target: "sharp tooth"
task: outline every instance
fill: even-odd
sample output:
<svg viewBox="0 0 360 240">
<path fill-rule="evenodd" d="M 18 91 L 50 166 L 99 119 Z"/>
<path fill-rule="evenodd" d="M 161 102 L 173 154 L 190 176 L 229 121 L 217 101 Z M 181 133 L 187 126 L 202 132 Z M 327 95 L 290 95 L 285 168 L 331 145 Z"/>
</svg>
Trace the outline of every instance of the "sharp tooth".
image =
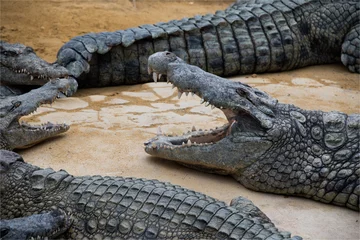
<svg viewBox="0 0 360 240">
<path fill-rule="evenodd" d="M 193 133 L 195 130 L 196 132 L 196 129 L 194 125 L 192 128 Z"/>
<path fill-rule="evenodd" d="M 167 83 L 171 82 L 170 81 L 168 77 L 167 79 Z"/>
<path fill-rule="evenodd" d="M 192 145 L 190 138 L 187 142 L 187 146 L 191 146 L 191 143 Z"/>
<path fill-rule="evenodd" d="M 194 96 L 196 94 L 193 92 L 191 92 L 191 95 Z"/>
<path fill-rule="evenodd" d="M 159 74 L 158 77 L 159 81 L 161 78 L 162 74 Z"/>
<path fill-rule="evenodd" d="M 162 131 L 160 125 L 157 130 L 157 135 L 162 135 Z"/>
<path fill-rule="evenodd" d="M 34 80 L 32 79 L 34 78 L 31 74 L 30 79 L 30 80 Z"/>
<path fill-rule="evenodd" d="M 148 71 L 149 76 L 152 72 L 152 70 L 149 66 L 147 69 Z"/>
<path fill-rule="evenodd" d="M 211 109 L 214 109 L 216 107 L 213 105 L 211 105 Z"/>
<path fill-rule="evenodd" d="M 182 142 L 183 147 L 185 144 L 185 142 Z"/>
<path fill-rule="evenodd" d="M 154 149 L 156 149 L 156 147 L 157 147 L 155 143 L 152 143 L 151 147 Z"/>
<path fill-rule="evenodd" d="M 209 101 L 208 103 L 207 101 L 205 104 L 206 107 L 210 105 Z"/>
<path fill-rule="evenodd" d="M 185 92 L 185 95 L 188 96 L 189 94 L 189 92 Z"/>
<path fill-rule="evenodd" d="M 155 72 L 153 72 L 153 78 L 154 82 L 157 82 L 157 73 Z"/>
<path fill-rule="evenodd" d="M 179 91 L 178 94 L 178 99 L 180 99 L 183 93 L 184 92 Z"/>
<path fill-rule="evenodd" d="M 202 103 L 207 102 L 203 99 L 201 99 L 200 104 L 204 104 Z"/>
</svg>

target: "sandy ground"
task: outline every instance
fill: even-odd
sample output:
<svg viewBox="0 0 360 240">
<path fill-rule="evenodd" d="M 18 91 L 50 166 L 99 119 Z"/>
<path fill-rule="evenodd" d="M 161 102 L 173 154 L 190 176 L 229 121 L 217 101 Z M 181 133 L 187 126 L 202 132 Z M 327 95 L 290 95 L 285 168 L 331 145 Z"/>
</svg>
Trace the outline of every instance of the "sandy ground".
<svg viewBox="0 0 360 240">
<path fill-rule="evenodd" d="M 80 90 L 74 97 L 59 100 L 51 106 L 43 106 L 34 114 L 26 119 L 31 122 L 65 122 L 71 124 L 71 129 L 64 135 L 26 150 L 19 151 L 27 161 L 42 167 L 51 167 L 57 170 L 63 168 L 76 175 L 89 175 L 93 174 L 130 176 L 146 178 L 153 178 L 178 184 L 204 193 L 227 202 L 239 195 L 249 198 L 269 216 L 278 227 L 308 239 L 359 239 L 359 213 L 350 210 L 305 199 L 253 192 L 244 188 L 232 178 L 198 172 L 167 161 L 150 157 L 143 151 L 143 141 L 154 136 L 159 125 L 166 132 L 180 133 L 190 130 L 193 125 L 199 128 L 208 128 L 221 125 L 225 122 L 222 112 L 201 106 L 197 97 L 183 97 L 179 101 L 176 96 L 177 92 L 165 83 L 151 83 L 142 85 Z M 228 4 L 169 3 L 148 1 L 138 2 L 135 10 L 129 1 L 1 1 L 1 39 L 12 42 L 19 42 L 33 47 L 40 56 L 49 61 L 55 61 L 57 51 L 61 45 L 76 35 L 93 32 L 118 30 L 147 23 L 152 23 L 212 12 L 218 9 L 224 9 Z M 359 75 L 349 73 L 340 63 L 326 66 L 315 66 L 283 73 L 263 74 L 256 77 L 247 76 L 235 78 L 267 92 L 282 102 L 294 104 L 305 109 L 335 110 L 350 113 L 360 113 L 360 82 Z"/>
</svg>

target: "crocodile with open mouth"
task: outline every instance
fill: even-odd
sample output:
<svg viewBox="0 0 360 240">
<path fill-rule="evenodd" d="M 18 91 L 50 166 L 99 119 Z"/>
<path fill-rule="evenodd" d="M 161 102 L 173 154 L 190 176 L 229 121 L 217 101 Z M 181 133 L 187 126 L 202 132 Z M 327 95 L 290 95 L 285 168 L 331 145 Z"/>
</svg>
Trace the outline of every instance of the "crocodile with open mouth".
<svg viewBox="0 0 360 240">
<path fill-rule="evenodd" d="M 332 112 L 312 111 L 301 109 L 293 105 L 280 103 L 264 92 L 245 84 L 228 80 L 206 72 L 199 68 L 188 64 L 171 52 L 166 51 L 153 54 L 149 58 L 149 72 L 155 76 L 155 81 L 161 75 L 166 76 L 168 81 L 178 88 L 179 94 L 192 92 L 199 96 L 205 104 L 221 109 L 229 122 L 223 126 L 213 130 L 199 131 L 195 130 L 182 136 L 173 136 L 159 135 L 145 143 L 145 151 L 151 155 L 175 161 L 187 166 L 204 171 L 232 176 L 246 187 L 254 190 L 280 194 L 302 196 L 323 202 L 344 206 L 359 211 L 360 179 L 360 157 L 359 144 L 360 114 L 347 115 L 339 112 Z"/>
<path fill-rule="evenodd" d="M 36 110 L 41 104 L 51 104 L 61 93 L 66 95 L 70 92 L 73 92 L 77 87 L 77 82 L 72 78 L 61 78 L 51 80 L 41 87 L 18 96 L 8 96 L 0 99 L 0 149 L 7 149 L 9 150 L 17 148 L 24 148 L 29 147 L 43 140 L 48 139 L 66 131 L 69 129 L 69 125 L 65 124 L 60 124 L 46 123 L 39 125 L 31 125 L 25 122 L 20 122 L 22 117 L 30 114 Z"/>
<path fill-rule="evenodd" d="M 147 58 L 155 52 L 170 50 L 190 64 L 194 64 L 209 72 L 223 76 L 252 73 L 283 71 L 318 64 L 341 62 L 352 72 L 360 72 L 359 57 L 359 12 L 360 6 L 357 1 L 332 0 L 328 1 L 253 0 L 249 1 L 237 1 L 226 9 L 212 14 L 170 21 L 166 23 L 148 24 L 133 28 L 113 32 L 91 33 L 75 37 L 63 45 L 58 52 L 56 63 L 50 64 L 37 57 L 32 48 L 19 44 L 10 44 L 0 40 L 0 81 L 7 86 L 0 86 L 0 95 L 19 95 L 18 86 L 41 85 L 53 78 L 70 76 L 75 78 L 80 87 L 98 87 L 149 82 L 151 78 L 147 74 Z"/>
</svg>

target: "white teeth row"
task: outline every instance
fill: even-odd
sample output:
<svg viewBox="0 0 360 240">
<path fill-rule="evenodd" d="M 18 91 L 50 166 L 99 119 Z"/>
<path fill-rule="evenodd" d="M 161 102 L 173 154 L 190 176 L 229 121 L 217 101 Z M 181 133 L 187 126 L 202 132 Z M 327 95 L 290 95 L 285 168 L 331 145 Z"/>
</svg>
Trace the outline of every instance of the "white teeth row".
<svg viewBox="0 0 360 240">
<path fill-rule="evenodd" d="M 163 74 L 159 74 L 155 72 L 153 72 L 153 78 L 154 82 L 157 82 L 159 79 L 160 81 L 160 79 L 162 75 Z"/>
<path fill-rule="evenodd" d="M 153 80 L 155 82 L 156 82 L 161 79 L 162 74 L 159 74 L 155 72 L 154 73 L 150 67 L 148 67 L 147 70 L 149 75 L 151 75 L 152 72 Z"/>
<path fill-rule="evenodd" d="M 193 126 L 192 129 L 187 132 L 183 132 L 183 135 L 186 135 L 192 133 L 190 132 L 194 132 L 199 131 L 200 132 L 196 135 L 197 137 L 207 135 L 205 134 L 210 134 L 206 132 L 214 132 L 214 130 L 218 130 L 220 128 L 216 127 L 214 128 L 216 129 L 204 129 L 204 130 L 200 128 L 198 131 L 195 126 Z M 157 130 L 157 136 L 161 136 L 174 137 L 178 137 L 178 135 L 174 134 L 163 134 L 160 125 Z M 158 140 L 158 138 L 155 139 Z"/>
<path fill-rule="evenodd" d="M 206 101 L 202 98 L 200 101 L 200 104 L 206 103 L 205 104 L 206 107 L 211 106 L 211 109 L 214 109 L 215 107 L 215 106 L 210 104 L 210 103 Z M 178 89 L 178 98 L 179 100 L 184 92 L 182 92 L 182 91 Z M 185 95 L 188 96 L 190 92 L 185 92 Z M 193 96 L 196 94 L 193 92 L 191 92 L 191 95 Z M 175 85 L 173 85 L 172 88 L 175 88 Z M 219 108 L 222 109 L 222 107 Z"/>
<path fill-rule="evenodd" d="M 32 81 L 34 77 L 30 72 L 29 73 L 26 69 L 22 69 L 18 70 L 14 69 L 13 71 L 17 73 L 24 73 L 28 75 L 30 75 L 31 79 Z M 41 75 L 36 77 L 39 78 L 43 79 L 48 78 L 44 75 Z"/>
<path fill-rule="evenodd" d="M 183 93 L 185 93 L 186 96 L 190 95 L 188 94 L 191 93 L 191 96 L 194 96 L 195 94 L 196 93 L 187 91 L 185 92 L 182 91 L 178 89 L 178 99 L 180 99 Z M 172 88 L 175 88 L 175 85 L 172 85 Z"/>
<path fill-rule="evenodd" d="M 214 144 L 213 142 L 207 143 L 201 143 L 191 142 L 190 138 L 186 143 L 184 142 L 183 141 L 182 145 L 167 145 L 161 144 L 160 143 L 159 148 L 170 149 L 172 150 L 176 148 L 188 147 L 195 146 L 205 146 Z M 153 149 L 157 148 L 155 143 L 153 143 L 152 146 Z"/>
</svg>

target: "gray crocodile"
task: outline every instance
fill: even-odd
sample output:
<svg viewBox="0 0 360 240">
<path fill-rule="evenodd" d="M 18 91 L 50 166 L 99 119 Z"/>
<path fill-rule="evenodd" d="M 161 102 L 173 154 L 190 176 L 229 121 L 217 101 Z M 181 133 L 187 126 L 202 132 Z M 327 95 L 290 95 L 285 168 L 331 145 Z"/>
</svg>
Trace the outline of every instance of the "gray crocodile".
<svg viewBox="0 0 360 240">
<path fill-rule="evenodd" d="M 233 4 L 223 11 L 217 11 L 216 13 L 170 21 L 166 23 L 149 24 L 129 29 L 112 32 L 91 33 L 75 37 L 61 47 L 57 54 L 57 64 L 67 68 L 68 74 L 76 78 L 80 87 L 96 87 L 147 82 L 151 80 L 147 72 L 147 59 L 153 53 L 166 50 L 171 51 L 190 64 L 198 66 L 208 72 L 222 76 L 228 76 L 241 74 L 282 71 L 298 68 L 310 65 L 341 62 L 352 72 L 360 72 L 360 57 L 359 53 L 360 43 L 360 5 L 358 1 L 331 0 L 245 0 Z M 12 66 L 16 63 L 5 64 L 6 58 L 21 53 L 0 45 L 1 61 L 1 79 L 3 83 L 5 75 L 10 81 L 17 81 L 19 74 L 31 83 L 29 79 L 33 75 L 28 67 L 32 60 L 18 63 L 16 68 Z M 18 71 L 25 68 L 30 76 Z M 30 49 L 25 48 L 24 55 Z"/>
<path fill-rule="evenodd" d="M 68 77 L 68 70 L 64 67 L 56 63 L 49 63 L 38 57 L 32 48 L 21 44 L 11 44 L 0 40 L 0 80 L 1 84 L 0 89 L 0 96 L 18 95 L 23 93 L 21 87 L 29 86 L 40 86 L 46 84 L 50 79 L 64 78 Z"/>
<path fill-rule="evenodd" d="M 68 92 L 73 92 L 77 87 L 77 82 L 71 78 L 60 78 L 51 80 L 41 87 L 30 91 L 30 92 L 17 96 L 9 96 L 4 98 L 0 98 L 0 149 L 7 149 L 9 150 L 17 148 L 26 148 L 46 139 L 48 139 L 66 131 L 69 129 L 69 125 L 65 124 L 59 124 L 47 123 L 39 125 L 31 125 L 20 120 L 22 117 L 32 113 L 42 104 L 50 104 L 62 93 L 68 96 Z"/>
<path fill-rule="evenodd" d="M 147 59 L 152 53 L 169 50 L 187 62 L 215 75 L 226 76 L 241 74 L 282 71 L 298 68 L 310 65 L 341 62 L 352 72 L 360 73 L 360 5 L 359 1 L 325 0 L 317 1 L 307 0 L 241 0 L 233 4 L 225 10 L 210 14 L 150 25 L 144 25 L 134 28 L 113 32 L 94 33 L 76 37 L 61 47 L 57 55 L 57 62 L 67 68 L 70 74 L 77 79 L 80 87 L 96 87 L 146 82 L 150 80 L 147 70 Z"/>
<path fill-rule="evenodd" d="M 13 45 L 0 41 L 0 81 L 7 86 L 0 86 L 0 95 L 19 95 L 19 86 L 44 84 L 48 79 L 70 76 L 76 79 L 80 87 L 97 87 L 148 82 L 152 80 L 147 71 L 147 58 L 156 51 L 170 50 L 186 61 L 216 75 L 225 76 L 240 74 L 281 71 L 317 64 L 341 62 L 352 72 L 360 72 L 360 41 L 359 37 L 360 29 L 359 11 L 360 7 L 359 1 L 327 0 L 320 1 L 300 0 L 249 0 L 247 1 L 237 1 L 225 10 L 210 14 L 163 23 L 142 25 L 138 27 L 114 32 L 91 33 L 75 37 L 61 47 L 57 55 L 57 63 L 50 64 L 37 57 L 31 48 L 18 44 Z"/>
<path fill-rule="evenodd" d="M 166 51 L 153 54 L 149 59 L 149 69 L 157 78 L 160 74 L 167 77 L 168 81 L 178 88 L 179 94 L 192 92 L 199 96 L 206 105 L 218 108 L 224 112 L 228 122 L 224 126 L 208 130 L 193 131 L 181 136 L 175 136 L 159 135 L 145 143 L 145 151 L 151 155 L 175 161 L 192 168 L 208 172 L 232 176 L 246 187 L 253 190 L 280 194 L 300 196 L 324 202 L 347 207 L 359 211 L 360 179 L 360 153 L 359 149 L 360 135 L 360 114 L 347 115 L 339 112 L 327 112 L 303 110 L 293 105 L 280 103 L 266 93 L 248 85 L 228 80 L 206 72 L 200 68 L 186 63 L 174 54 Z"/>
<path fill-rule="evenodd" d="M 53 210 L 53 211 L 40 214 L 35 214 L 27 217 L 17 218 L 9 220 L 4 220 L 0 219 L 0 239 L 4 240 L 25 239 L 54 239 L 68 230 L 72 223 L 71 217 L 67 215 L 62 211 L 58 210 Z"/>
<path fill-rule="evenodd" d="M 51 225 L 60 224 L 69 228 L 58 237 L 68 239 L 235 239 L 302 239 L 298 236 L 291 238 L 291 233 L 279 231 L 269 219 L 250 201 L 244 198 L 237 198 L 232 201 L 231 206 L 200 193 L 160 181 L 131 178 L 94 176 L 74 177 L 63 170 L 55 171 L 49 168 L 43 169 L 24 162 L 21 156 L 13 152 L 0 149 L 0 177 L 1 181 L 0 190 L 1 195 L 0 218 L 7 225 L 0 227 L 2 234 L 7 235 L 15 231 L 12 227 L 20 222 L 30 224 L 21 231 L 26 232 L 28 228 L 34 228 L 34 219 L 39 212 L 62 211 L 66 214 L 56 221 L 49 215 L 51 222 L 45 226 L 51 229 Z M 66 216 L 71 216 L 71 221 L 67 220 Z M 64 219 L 67 223 L 63 223 Z"/>
</svg>

